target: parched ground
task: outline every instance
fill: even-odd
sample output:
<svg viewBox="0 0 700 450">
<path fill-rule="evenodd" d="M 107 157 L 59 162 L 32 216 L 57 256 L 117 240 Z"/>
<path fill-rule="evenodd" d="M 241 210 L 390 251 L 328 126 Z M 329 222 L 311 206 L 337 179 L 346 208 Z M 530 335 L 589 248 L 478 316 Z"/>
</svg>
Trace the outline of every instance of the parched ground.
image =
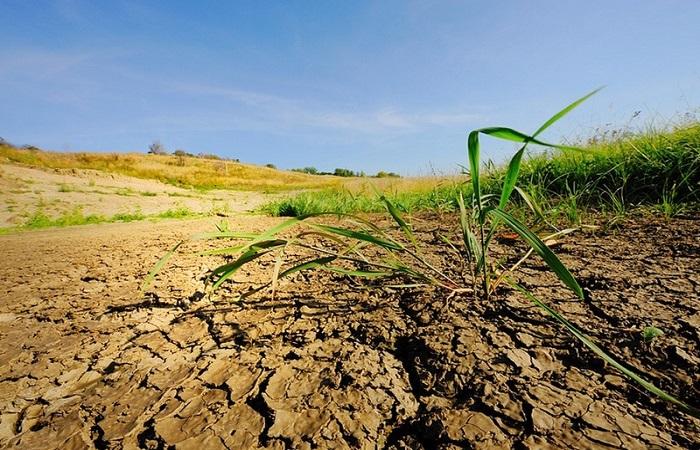
<svg viewBox="0 0 700 450">
<path fill-rule="evenodd" d="M 699 448 L 700 422 L 630 384 L 524 299 L 507 289 L 490 301 L 476 301 L 469 295 L 453 298 L 447 307 L 444 292 L 433 290 L 397 291 L 324 273 L 301 274 L 281 285 L 274 300 L 269 294 L 232 304 L 230 291 L 269 275 L 273 262 L 243 272 L 216 302 L 201 294 L 204 274 L 222 260 L 189 254 L 207 244 L 189 243 L 158 278 L 149 296 L 138 293 L 138 285 L 154 262 L 180 238 L 212 228 L 211 220 L 101 225 L 0 236 L 0 446 L 8 448 L 231 448 L 390 448 L 394 449 L 465 448 Z M 630 220 L 614 231 L 569 235 L 555 247 L 585 288 L 586 300 L 573 299 L 535 258 L 520 271 L 522 282 L 564 314 L 612 354 L 645 371 L 648 380 L 700 407 L 700 216 L 668 221 L 657 218 Z M 436 264 L 445 266 L 456 257 L 437 246 L 437 234 L 449 231 L 451 221 L 428 217 L 420 222 L 420 239 L 436 250 Z M 246 216 L 230 221 L 233 229 L 258 230 L 275 223 L 274 219 Z M 640 338 L 640 330 L 652 324 L 666 333 L 647 346 Z"/>
</svg>

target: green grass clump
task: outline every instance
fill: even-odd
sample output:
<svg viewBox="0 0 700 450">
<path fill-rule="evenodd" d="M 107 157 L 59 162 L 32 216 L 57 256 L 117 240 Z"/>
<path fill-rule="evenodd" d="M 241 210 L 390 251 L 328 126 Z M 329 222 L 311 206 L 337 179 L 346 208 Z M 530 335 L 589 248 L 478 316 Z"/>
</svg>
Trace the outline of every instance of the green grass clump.
<svg viewBox="0 0 700 450">
<path fill-rule="evenodd" d="M 127 212 L 123 213 L 118 213 L 112 216 L 110 222 L 129 222 L 141 220 L 145 219 L 147 217 L 139 210 L 132 213 Z"/>
<path fill-rule="evenodd" d="M 629 208 L 644 205 L 652 206 L 668 216 L 673 216 L 700 202 L 700 123 L 690 123 L 663 131 L 649 131 L 585 145 L 582 152 L 563 152 L 557 149 L 524 156 L 521 163 L 519 185 L 523 192 L 543 209 L 571 223 L 580 223 L 582 213 L 587 210 L 601 211 L 619 216 L 624 214 Z M 348 213 L 381 212 L 384 208 L 372 191 L 353 193 L 343 188 L 329 188 L 324 190 L 305 192 L 264 205 L 261 211 L 274 216 L 297 216 L 322 212 Z M 442 184 L 430 189 L 401 192 L 386 196 L 402 211 L 409 212 L 421 210 L 454 211 L 458 209 L 457 199 L 459 192 L 466 198 L 472 195 L 472 187 L 467 181 Z M 481 173 L 481 193 L 499 195 L 507 172 L 506 167 L 498 167 Z M 513 197 L 515 204 L 523 204 L 522 196 Z"/>
<path fill-rule="evenodd" d="M 48 216 L 40 210 L 27 217 L 20 228 L 30 229 L 34 229 L 52 227 L 63 227 L 67 226 L 91 224 L 104 222 L 108 219 L 101 215 L 92 214 L 88 215 L 84 215 L 81 208 L 77 208 L 63 213 L 58 218 L 52 218 Z"/>
<path fill-rule="evenodd" d="M 173 209 L 169 209 L 157 214 L 153 217 L 164 219 L 183 218 L 190 217 L 199 216 L 200 214 L 194 212 L 188 208 L 184 207 L 180 207 Z"/>
<path fill-rule="evenodd" d="M 46 214 L 41 206 L 37 211 L 27 216 L 25 220 L 19 226 L 0 228 L 0 235 L 7 234 L 18 231 L 40 229 L 54 227 L 63 227 L 80 225 L 121 222 L 130 222 L 148 219 L 180 219 L 200 217 L 207 214 L 197 213 L 185 207 L 180 207 L 163 211 L 155 214 L 145 215 L 139 210 L 132 212 L 120 212 L 109 217 L 97 214 L 84 215 L 81 207 L 77 207 L 70 211 L 63 212 L 59 217 L 52 217 Z"/>
<path fill-rule="evenodd" d="M 700 192 L 697 188 L 700 182 L 700 122 L 665 131 L 649 131 L 635 135 L 593 144 L 585 148 L 586 152 L 543 153 L 529 158 L 521 168 L 521 185 L 545 198 L 562 199 L 573 197 L 581 205 L 596 208 L 606 205 L 615 207 L 614 202 L 623 202 L 630 205 L 650 204 L 655 205 L 670 201 L 677 203 L 697 202 L 700 198 Z M 503 179 L 503 171 L 498 171 L 486 177 L 486 184 L 497 184 Z"/>
</svg>

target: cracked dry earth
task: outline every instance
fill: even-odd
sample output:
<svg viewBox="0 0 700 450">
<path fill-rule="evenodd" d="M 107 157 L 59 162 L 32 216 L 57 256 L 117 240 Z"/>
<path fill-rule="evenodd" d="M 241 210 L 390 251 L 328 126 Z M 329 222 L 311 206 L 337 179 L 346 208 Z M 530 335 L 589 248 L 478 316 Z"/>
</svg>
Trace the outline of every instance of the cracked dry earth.
<svg viewBox="0 0 700 450">
<path fill-rule="evenodd" d="M 221 259 L 189 255 L 184 250 L 159 276 L 150 295 L 138 294 L 138 285 L 153 263 L 182 236 L 211 229 L 209 221 L 117 224 L 0 236 L 0 414 L 0 446 L 7 448 L 212 448 L 389 448 L 393 449 L 520 448 L 698 448 L 700 422 L 642 391 L 599 360 L 531 304 L 506 289 L 489 303 L 458 296 L 444 309 L 445 293 L 430 290 L 398 291 L 352 281 L 336 274 L 308 273 L 282 283 L 275 299 L 264 295 L 242 304 L 212 300 L 201 295 L 203 274 Z M 646 372 L 646 378 L 697 407 L 700 402 L 700 264 L 700 216 L 679 219 L 638 219 L 612 231 L 569 235 L 555 249 L 585 287 L 586 300 L 573 299 L 535 258 L 519 271 L 522 282 L 579 326 L 613 355 Z M 420 222 L 421 240 L 435 249 L 435 264 L 445 267 L 455 256 L 441 253 L 436 233 L 454 229 L 450 221 L 428 216 Z M 231 221 L 232 229 L 258 230 L 275 223 L 275 219 L 241 217 Z M 265 261 L 261 268 L 244 271 L 237 281 L 263 280 L 274 264 Z M 665 332 L 650 345 L 642 344 L 639 330 L 653 324 Z M 203 250 L 202 241 L 186 245 L 186 250 Z"/>
</svg>

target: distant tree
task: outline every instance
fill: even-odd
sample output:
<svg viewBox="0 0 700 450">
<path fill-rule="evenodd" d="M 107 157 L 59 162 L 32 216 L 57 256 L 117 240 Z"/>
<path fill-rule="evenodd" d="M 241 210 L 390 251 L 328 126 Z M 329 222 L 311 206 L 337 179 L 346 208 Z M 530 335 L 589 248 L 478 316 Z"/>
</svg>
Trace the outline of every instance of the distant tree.
<svg viewBox="0 0 700 450">
<path fill-rule="evenodd" d="M 314 175 L 319 174 L 319 171 L 314 167 L 305 167 L 303 168 L 291 169 L 291 171 L 296 172 L 305 173 Z"/>
<path fill-rule="evenodd" d="M 388 178 L 386 177 L 393 178 L 400 178 L 400 175 L 396 173 L 392 172 L 379 171 L 375 176 L 375 177 L 380 178 Z"/>
<path fill-rule="evenodd" d="M 221 160 L 222 158 L 217 155 L 210 153 L 205 153 L 201 152 L 197 155 L 199 158 L 217 160 Z"/>
<path fill-rule="evenodd" d="M 173 153 L 175 156 L 182 157 L 193 157 L 194 155 L 181 149 L 178 149 L 173 152 Z"/>
<path fill-rule="evenodd" d="M 336 168 L 333 174 L 333 175 L 343 177 L 350 177 L 357 176 L 357 174 L 351 170 L 350 169 L 340 168 Z"/>
<path fill-rule="evenodd" d="M 272 164 L 273 163 L 269 163 L 265 165 L 265 167 L 273 169 L 277 169 L 276 165 Z"/>
<path fill-rule="evenodd" d="M 165 148 L 160 142 L 161 141 L 155 140 L 149 147 L 148 154 L 162 155 L 166 155 L 168 153 L 167 152 Z"/>
</svg>

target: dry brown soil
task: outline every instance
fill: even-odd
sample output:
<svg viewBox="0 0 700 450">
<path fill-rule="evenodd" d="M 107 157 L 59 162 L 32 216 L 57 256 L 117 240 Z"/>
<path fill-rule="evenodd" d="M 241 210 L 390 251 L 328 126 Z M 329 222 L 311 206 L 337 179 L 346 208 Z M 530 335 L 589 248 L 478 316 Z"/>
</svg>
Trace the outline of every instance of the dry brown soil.
<svg viewBox="0 0 700 450">
<path fill-rule="evenodd" d="M 645 393 L 602 362 L 527 301 L 507 289 L 490 301 L 476 301 L 469 295 L 455 297 L 446 309 L 444 293 L 436 290 L 393 290 L 327 273 L 307 273 L 282 283 L 274 300 L 269 294 L 231 304 L 232 291 L 269 275 L 273 262 L 245 271 L 215 301 L 201 295 L 204 274 L 222 259 L 187 254 L 208 244 L 190 243 L 158 278 L 150 295 L 139 294 L 138 285 L 152 264 L 181 237 L 211 228 L 211 220 L 101 225 L 0 236 L 0 446 L 8 448 L 230 448 L 443 448 L 698 448 L 700 421 Z M 535 258 L 519 274 L 524 283 L 616 356 L 645 371 L 648 379 L 697 407 L 700 402 L 700 264 L 700 215 L 669 221 L 658 218 L 636 219 L 615 230 L 571 234 L 555 247 L 585 288 L 586 300 L 573 299 Z M 437 232 L 448 232 L 450 220 L 423 218 L 420 239 L 436 251 L 435 263 L 447 269 L 454 257 L 438 245 Z M 258 230 L 276 221 L 248 216 L 232 220 L 232 229 Z M 666 333 L 647 346 L 640 338 L 640 329 L 653 324 Z"/>
</svg>

